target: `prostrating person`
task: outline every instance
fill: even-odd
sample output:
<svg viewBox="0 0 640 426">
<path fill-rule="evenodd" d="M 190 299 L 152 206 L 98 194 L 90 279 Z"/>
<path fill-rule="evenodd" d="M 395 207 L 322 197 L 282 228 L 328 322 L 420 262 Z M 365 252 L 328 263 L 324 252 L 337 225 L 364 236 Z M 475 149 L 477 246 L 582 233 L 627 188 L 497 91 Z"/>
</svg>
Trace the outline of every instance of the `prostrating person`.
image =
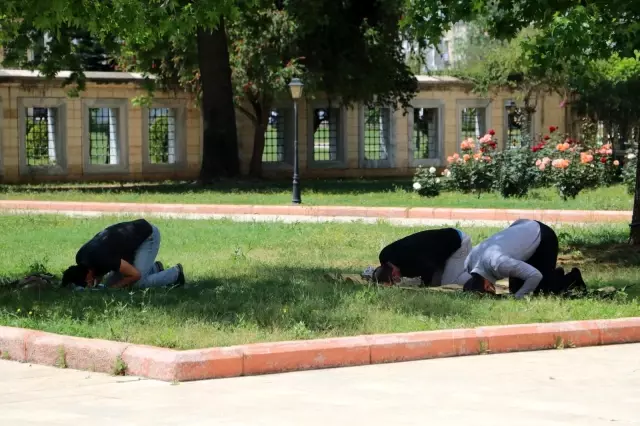
<svg viewBox="0 0 640 426">
<path fill-rule="evenodd" d="M 111 288 L 130 288 L 134 287 L 138 289 L 184 285 L 185 281 L 183 268 L 180 264 L 168 269 L 164 269 L 162 263 L 155 261 L 160 247 L 161 237 L 159 229 L 144 219 L 113 224 L 97 234 L 80 248 L 76 255 L 76 265 L 71 266 L 64 272 L 62 280 L 63 286 L 71 284 L 82 287 L 93 287 L 106 277 L 106 287 Z"/>
<path fill-rule="evenodd" d="M 465 271 L 471 275 L 463 290 L 484 293 L 495 293 L 495 282 L 502 279 L 509 278 L 509 291 L 517 298 L 522 298 L 529 294 L 562 294 L 572 289 L 587 290 L 578 268 L 565 275 L 562 268 L 557 268 L 559 245 L 557 234 L 547 225 L 536 220 L 520 219 L 507 228 L 491 236 L 472 249 L 465 263 Z"/>
<path fill-rule="evenodd" d="M 374 270 L 372 279 L 379 283 L 390 284 L 399 282 L 403 277 L 412 278 L 420 277 L 424 286 L 438 286 L 444 284 L 458 284 L 462 285 L 471 277 L 464 271 L 464 262 L 471 249 L 471 240 L 469 236 L 456 228 L 444 228 L 417 232 L 394 242 L 383 248 L 379 255 L 380 266 Z"/>
</svg>

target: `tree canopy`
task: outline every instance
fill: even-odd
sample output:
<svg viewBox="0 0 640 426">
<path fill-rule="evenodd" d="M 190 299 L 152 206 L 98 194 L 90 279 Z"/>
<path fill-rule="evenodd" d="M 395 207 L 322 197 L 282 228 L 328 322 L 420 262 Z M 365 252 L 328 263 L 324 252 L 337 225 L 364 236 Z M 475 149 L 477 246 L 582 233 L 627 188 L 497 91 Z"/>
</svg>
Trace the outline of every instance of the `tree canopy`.
<svg viewBox="0 0 640 426">
<path fill-rule="evenodd" d="M 50 0 L 46 2 L 8 0 L 0 5 L 0 14 L 9 24 L 0 28 L 0 41 L 20 52 L 35 43 L 35 35 L 48 33 L 56 40 L 69 40 L 62 31 L 80 31 L 103 43 L 106 53 L 117 58 L 120 69 L 135 70 L 159 76 L 155 81 L 165 88 L 191 91 L 198 95 L 202 107 L 204 126 L 204 153 L 201 177 L 205 180 L 217 176 L 236 176 L 239 172 L 238 150 L 234 106 L 247 113 L 258 128 L 264 125 L 265 112 L 293 76 L 303 77 L 307 94 L 323 93 L 334 102 L 349 105 L 358 102 L 407 106 L 417 88 L 417 82 L 404 60 L 402 40 L 414 40 L 420 48 L 437 40 L 452 23 L 472 13 L 461 1 L 439 0 L 378 0 L 371 2 L 320 0 L 208 0 L 195 2 L 188 0 Z M 39 70 L 50 76 L 65 68 L 75 71 L 74 78 L 81 87 L 89 58 L 79 58 L 76 44 L 66 42 L 63 49 L 44 49 L 38 62 L 21 61 L 23 65 Z M 254 150 L 253 173 L 259 176 L 262 147 Z"/>
</svg>

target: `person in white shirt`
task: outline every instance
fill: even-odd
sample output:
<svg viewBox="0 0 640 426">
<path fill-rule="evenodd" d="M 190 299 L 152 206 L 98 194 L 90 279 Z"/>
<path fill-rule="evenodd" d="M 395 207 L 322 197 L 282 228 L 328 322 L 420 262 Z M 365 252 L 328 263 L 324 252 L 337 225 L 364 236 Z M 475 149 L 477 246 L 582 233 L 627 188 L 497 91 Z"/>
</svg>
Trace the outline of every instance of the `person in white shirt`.
<svg viewBox="0 0 640 426">
<path fill-rule="evenodd" d="M 565 276 L 562 268 L 556 268 L 559 249 L 557 234 L 548 226 L 535 220 L 520 219 L 504 230 L 493 235 L 472 249 L 465 262 L 465 270 L 472 276 L 464 285 L 464 291 L 470 291 L 495 293 L 495 281 L 509 278 L 509 290 L 517 298 L 522 298 L 531 293 L 546 293 L 561 294 L 571 284 L 579 281 L 584 286 L 579 270 L 575 268 Z"/>
</svg>

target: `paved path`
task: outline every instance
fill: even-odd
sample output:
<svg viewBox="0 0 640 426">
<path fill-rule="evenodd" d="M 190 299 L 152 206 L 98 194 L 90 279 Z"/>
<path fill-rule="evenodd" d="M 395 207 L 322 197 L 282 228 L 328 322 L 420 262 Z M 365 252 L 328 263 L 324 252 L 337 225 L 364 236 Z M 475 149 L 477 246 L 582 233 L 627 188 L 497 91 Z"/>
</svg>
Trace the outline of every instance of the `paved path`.
<svg viewBox="0 0 640 426">
<path fill-rule="evenodd" d="M 97 374 L 0 361 L 0 425 L 22 426 L 37 425 L 136 425 L 267 425 L 324 426 L 397 425 L 464 426 L 621 425 L 640 425 L 640 344 L 564 350 L 442 359 L 414 362 L 187 383 L 177 385 L 128 377 L 113 377 Z"/>
<path fill-rule="evenodd" d="M 310 222 L 314 223 L 333 222 L 356 222 L 375 223 L 382 219 L 394 225 L 407 226 L 507 226 L 515 220 L 523 218 L 538 220 L 551 224 L 628 223 L 631 218 L 631 211 L 594 211 L 546 210 L 426 208 L 334 206 L 217 205 L 138 203 L 61 202 L 55 201 L 12 200 L 0 200 L 0 213 L 11 213 L 60 214 L 73 216 L 128 215 L 138 215 L 193 219 L 229 219 L 234 221 L 289 222 Z"/>
</svg>

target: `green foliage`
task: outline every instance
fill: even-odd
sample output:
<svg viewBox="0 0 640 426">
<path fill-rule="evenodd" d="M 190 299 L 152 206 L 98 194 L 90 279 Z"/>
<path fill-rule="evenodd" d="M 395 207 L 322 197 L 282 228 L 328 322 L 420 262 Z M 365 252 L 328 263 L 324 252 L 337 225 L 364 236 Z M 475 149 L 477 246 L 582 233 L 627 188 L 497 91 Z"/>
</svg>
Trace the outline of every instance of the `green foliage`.
<svg viewBox="0 0 640 426">
<path fill-rule="evenodd" d="M 150 161 L 155 164 L 160 163 L 167 163 L 167 156 L 169 140 L 169 125 L 167 117 L 157 117 L 151 125 L 149 131 L 149 151 Z"/>
<path fill-rule="evenodd" d="M 497 143 L 493 137 L 494 132 L 491 129 L 490 132 L 477 141 L 472 138 L 465 139 L 460 145 L 461 154 L 456 153 L 448 158 L 449 167 L 445 173 L 448 178 L 447 184 L 450 189 L 466 193 L 473 192 L 479 195 L 484 192 L 488 192 L 493 188 L 496 177 L 497 167 L 494 157 Z M 478 148 L 476 152 L 476 145 Z"/>
<path fill-rule="evenodd" d="M 575 159 L 573 155 L 568 159 L 569 163 L 566 168 L 558 167 L 553 167 L 549 170 L 552 174 L 554 182 L 559 194 L 563 200 L 574 199 L 581 191 L 587 187 L 587 184 L 580 179 L 582 174 L 579 164 Z"/>
<path fill-rule="evenodd" d="M 521 198 L 527 195 L 529 191 L 533 186 L 535 182 L 537 174 L 532 166 L 535 162 L 534 154 L 528 146 L 523 147 L 507 149 L 496 155 L 497 170 L 495 182 L 495 189 L 505 198 Z"/>
<path fill-rule="evenodd" d="M 26 141 L 25 139 L 26 146 L 26 150 L 32 158 L 41 159 L 47 159 L 49 151 L 48 130 L 46 122 L 42 120 L 36 121 L 31 119 L 27 119 L 26 128 L 27 126 Z M 48 164 L 48 159 L 45 163 Z"/>
<path fill-rule="evenodd" d="M 578 95 L 576 106 L 577 112 L 590 117 L 595 121 L 602 121 L 620 127 L 623 134 L 626 133 L 626 129 L 636 125 L 640 120 L 640 105 L 637 101 L 636 94 L 640 89 L 640 53 L 636 52 L 634 57 L 622 58 L 617 53 L 606 59 L 593 61 L 585 68 L 584 72 L 576 74 L 571 81 L 572 88 Z"/>
<path fill-rule="evenodd" d="M 623 168 L 622 175 L 623 181 L 627 189 L 627 192 L 631 195 L 635 194 L 636 184 L 636 180 L 637 166 L 638 158 L 637 160 L 638 151 L 636 147 L 631 147 L 633 148 L 628 149 L 625 161 Z"/>
<path fill-rule="evenodd" d="M 420 196 L 427 197 L 436 197 L 441 194 L 442 184 L 440 179 L 437 175 L 436 167 L 425 168 L 419 165 L 414 175 L 413 182 L 413 188 Z"/>
<path fill-rule="evenodd" d="M 542 73 L 538 73 L 526 48 L 527 44 L 537 39 L 539 32 L 531 27 L 520 30 L 513 39 L 506 41 L 493 38 L 484 30 L 485 23 L 483 19 L 469 24 L 466 34 L 457 41 L 458 45 L 457 49 L 462 59 L 447 73 L 473 83 L 473 91 L 484 96 L 495 94 L 505 89 L 510 89 L 514 91 L 513 98 L 518 98 L 525 123 L 531 122 L 531 117 L 536 110 L 538 97 L 544 93 L 554 91 L 563 92 L 566 78 L 564 73 L 559 71 L 546 70 Z"/>
<path fill-rule="evenodd" d="M 506 317 L 513 323 L 537 323 L 542 316 L 548 321 L 635 316 L 638 312 L 637 287 L 631 288 L 629 299 L 605 301 L 595 299 L 571 300 L 541 297 L 532 299 L 524 308 L 521 301 L 471 297 L 425 290 L 409 293 L 400 289 L 377 290 L 325 279 L 325 272 L 358 271 L 377 259 L 380 247 L 425 227 L 404 228 L 383 221 L 375 224 L 351 223 L 236 223 L 229 221 L 215 222 L 156 217 L 154 221 L 163 233 L 162 260 L 167 264 L 184 263 L 190 286 L 178 291 L 133 291 L 86 292 L 73 295 L 63 291 L 27 292 L 18 294 L 7 291 L 0 292 L 0 321 L 3 325 L 66 334 L 182 349 L 225 346 L 270 341 L 420 330 L 461 328 L 504 323 Z M 1 218 L 5 228 L 21 230 L 2 234 L 2 246 L 13 256 L 0 256 L 0 270 L 4 276 L 19 277 L 25 272 L 18 259 L 28 263 L 38 259 L 42 252 L 50 253 L 50 269 L 59 276 L 88 235 L 113 223 L 114 217 L 77 218 L 54 215 L 8 215 Z M 579 262 L 586 281 L 593 287 L 612 285 L 621 288 L 639 281 L 638 253 L 626 246 L 626 223 L 583 227 L 566 225 L 559 234 L 561 255 L 571 255 Z M 500 229 L 474 226 L 462 229 L 475 241 L 481 241 Z M 113 373 L 124 371 L 125 364 L 116 362 L 112 357 Z M 237 247 L 247 255 L 230 262 Z M 134 193 L 130 188 L 126 191 L 134 197 L 144 197 L 144 189 Z M 173 197 L 182 200 L 188 193 L 171 191 Z M 416 196 L 419 206 L 434 202 Z M 361 194 L 353 197 L 357 204 L 364 199 Z M 329 189 L 334 193 L 346 181 Z M 303 240 L 307 244 L 291 244 Z M 252 189 L 249 196 L 257 197 Z"/>
<path fill-rule="evenodd" d="M 242 10 L 228 27 L 228 34 L 230 42 L 230 59 L 236 104 L 241 110 L 256 122 L 263 123 L 275 98 L 279 96 L 288 97 L 288 84 L 292 78 L 302 76 L 304 68 L 301 62 L 304 58 L 297 57 L 296 45 L 298 26 L 289 10 L 278 8 L 276 3 L 264 0 L 252 4 L 252 6 Z M 244 102 L 249 102 L 253 107 L 253 111 L 248 111 L 243 108 Z"/>
<path fill-rule="evenodd" d="M 112 54 L 117 45 L 114 37 L 105 38 L 101 43 L 86 30 L 72 27 L 65 23 L 61 23 L 58 27 L 47 30 L 40 29 L 26 19 L 19 23 L 0 28 L 0 45 L 4 46 L 6 53 L 2 63 L 5 67 L 35 70 L 39 71 L 48 77 L 53 77 L 61 70 L 67 70 L 72 72 L 69 78 L 64 81 L 63 85 L 74 84 L 75 88 L 83 89 L 86 82 L 84 71 L 111 71 L 116 70 Z M 33 56 L 28 55 L 29 49 Z"/>
</svg>

